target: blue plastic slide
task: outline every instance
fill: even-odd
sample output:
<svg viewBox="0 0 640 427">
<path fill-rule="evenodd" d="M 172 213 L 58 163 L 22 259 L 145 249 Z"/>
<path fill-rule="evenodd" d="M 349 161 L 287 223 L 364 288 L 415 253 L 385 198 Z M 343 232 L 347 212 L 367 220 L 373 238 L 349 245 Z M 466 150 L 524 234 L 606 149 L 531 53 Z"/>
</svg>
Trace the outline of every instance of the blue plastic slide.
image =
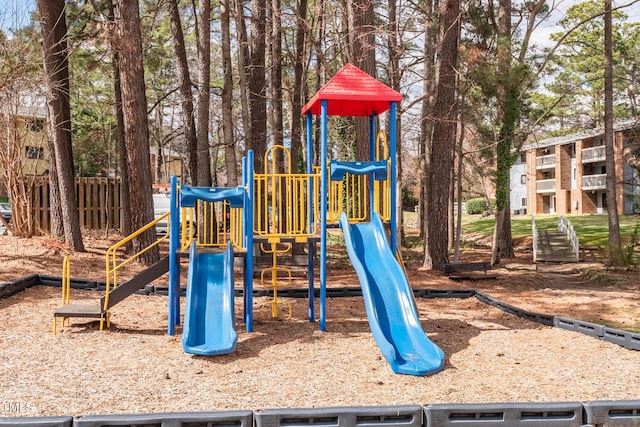
<svg viewBox="0 0 640 427">
<path fill-rule="evenodd" d="M 428 338 L 422 328 L 416 309 L 412 290 L 401 266 L 396 259 L 389 245 L 383 225 L 378 215 L 374 213 L 371 223 L 349 224 L 347 217 L 343 212 L 340 217 L 340 225 L 343 231 L 348 254 L 360 280 L 369 323 L 375 341 L 394 372 L 419 376 L 437 373 L 443 369 L 444 361 L 444 352 Z"/>
<path fill-rule="evenodd" d="M 233 262 L 233 248 L 229 243 L 224 253 L 203 252 L 197 249 L 194 242 L 191 247 L 189 261 L 184 325 L 182 339 L 183 348 L 186 353 L 201 355 L 214 355 L 227 354 L 234 351 L 237 343 L 237 335 L 235 327 Z"/>
</svg>

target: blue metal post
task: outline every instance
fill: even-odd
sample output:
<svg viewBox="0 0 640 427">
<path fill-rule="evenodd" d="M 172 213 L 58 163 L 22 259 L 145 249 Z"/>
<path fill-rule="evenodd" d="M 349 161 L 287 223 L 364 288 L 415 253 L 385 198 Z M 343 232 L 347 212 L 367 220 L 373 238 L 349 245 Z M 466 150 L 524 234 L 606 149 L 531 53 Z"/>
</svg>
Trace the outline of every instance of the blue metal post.
<svg viewBox="0 0 640 427">
<path fill-rule="evenodd" d="M 246 166 L 247 178 L 245 193 L 245 207 L 244 205 L 246 228 L 245 226 L 246 246 L 246 250 L 244 274 L 244 306 L 246 332 L 253 332 L 252 319 L 253 305 L 252 307 L 253 287 L 253 213 L 254 208 L 253 204 L 254 200 L 254 154 L 252 149 L 247 152 Z"/>
<path fill-rule="evenodd" d="M 320 212 L 321 220 L 320 241 L 321 245 L 320 262 L 320 331 L 326 331 L 326 272 L 327 242 L 326 229 L 328 180 L 327 173 L 327 100 L 321 100 L 321 185 Z"/>
<path fill-rule="evenodd" d="M 390 175 L 391 183 L 390 206 L 391 210 L 390 221 L 390 228 L 391 240 L 390 242 L 392 251 L 396 252 L 397 248 L 396 244 L 397 234 L 396 205 L 397 194 L 396 193 L 396 144 L 396 102 L 392 101 L 390 104 L 390 131 L 389 129 L 390 137 L 390 143 L 389 154 L 391 161 L 391 168 Z"/>
<path fill-rule="evenodd" d="M 172 176 L 170 182 L 171 187 L 170 200 L 170 206 L 169 229 L 170 233 L 169 240 L 169 272 L 168 295 L 168 335 L 172 336 L 175 332 L 175 325 L 179 324 L 179 313 L 176 309 L 179 305 L 179 295 L 180 266 L 177 252 L 179 249 L 179 232 L 177 232 L 179 225 L 178 177 Z"/>
<path fill-rule="evenodd" d="M 314 244 L 311 240 L 308 240 L 308 305 L 308 317 L 310 322 L 315 322 L 314 303 L 314 284 L 313 253 L 315 249 Z M 310 111 L 306 113 L 306 123 L 307 161 L 307 174 L 311 175 L 313 172 L 313 142 L 312 115 Z M 314 192 L 313 179 L 309 179 L 307 191 L 308 197 L 309 228 L 315 226 L 314 210 L 314 202 L 313 198 Z M 308 234 L 314 234 L 316 230 L 310 229 Z"/>
</svg>

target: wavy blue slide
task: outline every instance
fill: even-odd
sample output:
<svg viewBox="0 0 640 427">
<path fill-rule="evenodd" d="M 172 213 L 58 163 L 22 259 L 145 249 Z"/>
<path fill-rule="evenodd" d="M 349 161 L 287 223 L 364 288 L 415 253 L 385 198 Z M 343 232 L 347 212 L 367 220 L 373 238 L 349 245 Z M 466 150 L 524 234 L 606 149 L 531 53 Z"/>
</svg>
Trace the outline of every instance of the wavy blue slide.
<svg viewBox="0 0 640 427">
<path fill-rule="evenodd" d="M 421 376 L 437 373 L 443 369 L 444 361 L 444 352 L 426 336 L 422 328 L 416 309 L 412 290 L 401 266 L 396 259 L 389 245 L 383 224 L 378 215 L 374 213 L 371 223 L 349 224 L 347 216 L 343 212 L 340 217 L 340 225 L 343 230 L 347 251 L 361 283 L 369 324 L 377 345 L 395 373 Z"/>
<path fill-rule="evenodd" d="M 237 343 L 237 335 L 235 327 L 233 262 L 233 249 L 230 243 L 224 253 L 216 253 L 204 252 L 197 249 L 194 242 L 191 247 L 189 260 L 185 314 L 182 342 L 183 348 L 186 353 L 201 355 L 214 355 L 227 354 L 234 351 Z"/>
</svg>

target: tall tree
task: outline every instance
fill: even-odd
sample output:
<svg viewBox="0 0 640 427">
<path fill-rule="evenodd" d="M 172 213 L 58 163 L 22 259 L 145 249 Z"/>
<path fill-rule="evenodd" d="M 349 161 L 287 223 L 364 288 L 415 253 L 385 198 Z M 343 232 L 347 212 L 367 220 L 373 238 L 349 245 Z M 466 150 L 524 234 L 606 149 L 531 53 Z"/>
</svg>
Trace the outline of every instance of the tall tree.
<svg viewBox="0 0 640 427">
<path fill-rule="evenodd" d="M 256 172 L 264 172 L 264 156 L 266 149 L 267 127 L 266 92 L 265 66 L 266 44 L 266 12 L 267 4 L 266 0 L 256 0 L 252 2 L 251 19 L 251 34 L 249 42 L 250 60 L 249 68 L 250 80 L 248 85 L 249 91 L 250 130 L 248 147 L 255 151 L 255 166 Z"/>
<path fill-rule="evenodd" d="M 199 0 L 200 15 L 198 37 L 198 57 L 199 73 L 197 129 L 197 185 L 208 187 L 212 185 L 211 164 L 211 158 L 209 148 L 209 131 L 210 91 L 211 41 L 211 4 L 210 0 Z"/>
<path fill-rule="evenodd" d="M 440 22 L 440 26 L 437 51 L 438 88 L 433 111 L 433 134 L 430 161 L 429 179 L 431 186 L 428 196 L 428 238 L 425 244 L 425 253 L 424 266 L 433 269 L 442 269 L 444 264 L 448 263 L 448 246 L 449 234 L 448 230 L 449 194 L 453 156 L 456 138 L 457 98 L 456 86 L 457 82 L 456 74 L 458 57 L 460 0 L 440 0 L 438 5 Z"/>
<path fill-rule="evenodd" d="M 347 8 L 349 28 L 348 37 L 349 61 L 373 77 L 376 78 L 376 69 L 375 65 L 376 57 L 375 53 L 376 47 L 375 43 L 374 18 L 374 3 L 369 0 L 347 0 Z M 355 117 L 356 146 L 355 153 L 357 159 L 369 159 L 369 119 L 366 117 Z"/>
<path fill-rule="evenodd" d="M 135 205 L 128 206 L 128 211 L 133 229 L 139 229 L 153 220 L 152 183 L 150 164 L 149 136 L 141 38 L 140 17 L 137 0 L 117 0 L 115 43 L 120 60 L 121 82 L 127 162 L 129 166 L 128 183 L 132 202 L 135 201 Z M 133 250 L 137 252 L 155 242 L 155 230 L 150 229 L 133 240 Z M 140 258 L 142 262 L 148 265 L 158 260 L 159 254 L 157 247 L 143 253 Z"/>
<path fill-rule="evenodd" d="M 167 0 L 167 4 L 169 11 L 170 26 L 173 40 L 174 52 L 176 59 L 176 70 L 181 100 L 182 123 L 183 131 L 187 149 L 187 168 L 189 181 L 196 186 L 198 173 L 198 144 L 194 114 L 193 94 L 191 89 L 192 85 L 187 57 L 183 30 L 177 0 Z"/>
<path fill-rule="evenodd" d="M 49 137 L 53 142 L 55 165 L 61 208 L 65 240 L 72 250 L 79 251 L 84 251 L 76 199 L 72 149 L 69 92 L 69 79 L 66 17 L 64 0 L 36 0 L 43 40 L 42 44 L 43 50 L 45 77 L 47 92 L 47 106 L 49 123 L 48 128 Z"/>
<path fill-rule="evenodd" d="M 223 72 L 223 85 L 221 98 L 222 104 L 222 119 L 223 137 L 225 156 L 225 164 L 227 172 L 227 182 L 228 186 L 234 187 L 238 185 L 237 163 L 234 138 L 233 105 L 233 83 L 232 64 L 231 43 L 230 20 L 231 0 L 220 0 L 221 17 L 220 15 L 221 26 L 222 50 Z"/>
<path fill-rule="evenodd" d="M 299 163 L 302 144 L 302 117 L 301 110 L 304 100 L 303 79 L 305 71 L 305 58 L 306 54 L 305 47 L 305 40 L 307 35 L 306 28 L 306 20 L 308 4 L 308 0 L 298 0 L 296 12 L 297 24 L 295 42 L 294 79 L 294 86 L 291 95 L 291 154 L 295 169 Z M 311 161 L 310 155 L 306 161 Z M 300 171 L 296 169 L 294 172 Z"/>
<path fill-rule="evenodd" d="M 624 264 L 624 260 L 621 243 L 616 190 L 617 181 L 616 176 L 616 156 L 613 124 L 614 120 L 613 101 L 613 56 L 612 25 L 612 0 L 604 0 L 604 107 L 606 166 L 606 195 L 609 231 L 608 238 L 610 257 L 610 261 L 612 265 L 620 266 Z"/>
</svg>

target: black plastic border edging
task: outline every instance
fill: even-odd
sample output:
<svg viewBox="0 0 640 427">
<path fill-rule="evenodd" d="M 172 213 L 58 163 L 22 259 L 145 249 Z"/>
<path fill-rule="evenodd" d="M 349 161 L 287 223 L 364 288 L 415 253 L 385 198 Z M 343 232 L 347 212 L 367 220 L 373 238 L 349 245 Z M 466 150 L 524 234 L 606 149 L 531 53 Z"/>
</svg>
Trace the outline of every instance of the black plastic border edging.
<svg viewBox="0 0 640 427">
<path fill-rule="evenodd" d="M 69 416 L 34 417 L 4 417 L 0 416 L 0 427 L 34 426 L 35 427 L 72 427 L 74 419 Z"/>
<path fill-rule="evenodd" d="M 516 316 L 538 323 L 548 326 L 554 326 L 554 320 L 555 316 L 547 315 L 528 311 L 503 302 L 484 293 L 479 291 L 475 291 L 475 295 L 478 300 L 482 302 L 495 307 L 501 310 Z"/>
<path fill-rule="evenodd" d="M 559 316 L 555 316 L 531 312 L 503 302 L 481 291 L 472 290 L 414 289 L 415 298 L 469 298 L 474 296 L 480 301 L 513 315 L 541 324 L 581 333 L 599 339 L 633 350 L 640 350 L 640 333 L 636 333 L 612 328 L 597 324 Z M 12 282 L 0 284 L 0 299 L 11 296 L 27 288 L 38 285 L 61 287 L 61 278 L 52 276 L 33 274 Z M 105 291 L 106 287 L 104 282 L 76 279 L 70 279 L 70 285 L 74 289 Z M 327 288 L 327 297 L 357 297 L 362 296 L 362 290 L 358 288 Z M 168 295 L 168 287 L 149 284 L 135 293 L 146 295 Z M 298 298 L 308 298 L 308 289 L 293 288 L 289 289 L 285 288 L 278 291 L 281 297 Z M 254 297 L 273 296 L 273 290 L 254 290 Z M 235 296 L 242 296 L 242 289 L 236 289 Z M 314 289 L 314 296 L 319 297 L 319 289 Z M 185 296 L 186 290 L 181 288 L 181 295 Z"/>
<path fill-rule="evenodd" d="M 517 402 L 515 403 L 466 404 L 433 404 L 424 406 L 425 418 L 425 426 L 432 427 L 469 427 L 478 425 L 512 427 L 578 427 L 583 426 L 584 407 L 580 402 L 548 402 L 544 403 L 528 402 Z"/>
</svg>

